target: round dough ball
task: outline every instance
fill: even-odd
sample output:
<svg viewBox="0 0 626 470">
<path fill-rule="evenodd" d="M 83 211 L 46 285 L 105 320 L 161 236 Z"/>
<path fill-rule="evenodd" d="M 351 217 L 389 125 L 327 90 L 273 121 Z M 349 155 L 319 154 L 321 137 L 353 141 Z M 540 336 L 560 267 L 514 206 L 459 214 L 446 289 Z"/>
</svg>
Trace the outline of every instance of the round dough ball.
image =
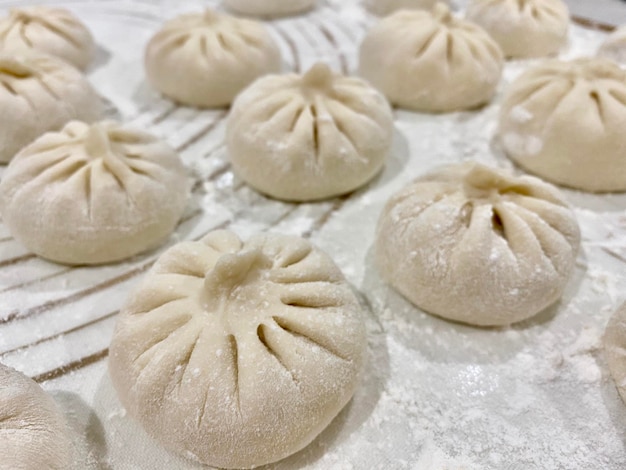
<svg viewBox="0 0 626 470">
<path fill-rule="evenodd" d="M 489 102 L 494 95 L 502 73 L 503 57 L 498 45 L 478 26 L 453 16 L 446 5 L 439 2 L 431 12 L 412 10 L 400 11 L 384 19 L 367 33 L 360 50 L 360 74 L 381 90 L 394 105 L 413 110 L 431 112 L 446 112 L 474 108 Z"/>
<path fill-rule="evenodd" d="M 602 45 L 598 53 L 599 56 L 613 60 L 619 64 L 626 65 L 626 25 L 623 26 L 611 34 Z"/>
<path fill-rule="evenodd" d="M 304 12 L 313 8 L 316 4 L 318 0 L 225 0 L 224 3 L 226 7 L 236 12 L 248 15 L 263 17 L 276 17 L 292 15 Z"/>
<path fill-rule="evenodd" d="M 437 2 L 437 0 L 365 0 L 365 4 L 368 9 L 375 14 L 383 16 L 388 15 L 398 10 L 405 9 L 411 9 L 428 10 L 432 9 Z"/>
<path fill-rule="evenodd" d="M 607 324 L 603 340 L 604 352 L 607 363 L 612 377 L 615 382 L 618 391 L 625 403 L 626 401 L 626 303 L 615 312 Z"/>
<path fill-rule="evenodd" d="M 189 190 L 189 180 L 180 158 L 169 146 L 148 134 L 108 121 L 91 125 L 75 121 L 68 123 L 61 132 L 45 134 L 20 152 L 7 168 L 0 183 L 0 207 L 3 221 L 15 238 L 36 254 L 50 260 L 67 264 L 97 264 L 118 261 L 158 246 L 173 231 L 185 208 Z"/>
<path fill-rule="evenodd" d="M 361 307 L 339 269 L 327 255 L 299 237 L 270 234 L 257 235 L 244 244 L 233 232 L 215 231 L 198 242 L 184 242 L 166 252 L 132 295 L 120 314 L 111 346 L 109 372 L 120 399 L 130 415 L 140 422 L 151 436 L 168 449 L 206 464 L 222 468 L 250 468 L 280 460 L 304 448 L 328 425 L 352 397 L 360 375 L 366 344 Z"/>
<path fill-rule="evenodd" d="M 592 192 L 626 191 L 626 72 L 607 59 L 580 59 L 571 62 L 547 61 L 523 74 L 509 88 L 503 102 L 498 133 L 505 151 L 511 159 L 525 169 L 555 183 Z"/>
<path fill-rule="evenodd" d="M 14 54 L 23 54 L 33 51 L 47 53 L 60 58 L 78 68 L 84 70 L 93 60 L 95 53 L 95 45 L 92 35 L 82 22 L 68 10 L 56 7 L 38 6 L 18 8 L 10 10 L 9 16 L 0 21 L 0 50 L 5 53 Z"/>
<path fill-rule="evenodd" d="M 333 74 L 327 66 L 319 63 L 302 76 L 294 74 L 264 77 L 256 82 L 238 97 L 232 108 L 227 127 L 227 146 L 234 171 L 245 181 L 259 191 L 279 199 L 297 201 L 317 200 L 348 193 L 370 181 L 383 167 L 392 143 L 393 119 L 391 110 L 384 96 L 360 79 Z"/>
<path fill-rule="evenodd" d="M 492 36 L 502 49 L 507 58 L 528 58 L 555 55 L 566 44 L 570 20 L 567 5 L 561 0 L 470 0 L 466 14 L 467 19 L 474 22 L 482 27 Z"/>
<path fill-rule="evenodd" d="M 0 116 L 0 163 L 7 163 L 25 146 L 29 144 L 43 133 L 59 129 L 69 121 L 75 119 L 91 122 L 101 118 L 103 111 L 103 104 L 98 95 L 81 73 L 73 67 L 51 56 L 42 54 L 30 54 L 22 56 L 9 56 L 0 53 L 0 105 L 3 110 Z"/>
<path fill-rule="evenodd" d="M 166 96 L 184 105 L 212 108 L 229 106 L 237 94 L 260 76 L 270 73 L 278 73 L 281 69 L 281 55 L 278 47 L 265 27 L 258 22 L 232 17 L 207 10 L 202 14 L 185 14 L 167 22 L 148 44 L 145 61 L 147 77 L 153 87 Z"/>
<path fill-rule="evenodd" d="M 555 188 L 533 177 L 518 177 L 474 162 L 443 167 L 418 179 L 393 196 L 386 206 L 379 222 L 377 237 L 377 263 L 384 279 L 409 300 L 425 311 L 455 321 L 482 326 L 508 325 L 532 317 L 559 299 L 574 270 L 580 239 L 579 228 L 574 215 Z"/>
<path fill-rule="evenodd" d="M 0 364 L 0 470 L 31 470 L 35 469 L 64 470 L 71 468 L 72 462 L 72 450 L 65 420 L 53 400 L 33 381 L 16 370 Z"/>
</svg>

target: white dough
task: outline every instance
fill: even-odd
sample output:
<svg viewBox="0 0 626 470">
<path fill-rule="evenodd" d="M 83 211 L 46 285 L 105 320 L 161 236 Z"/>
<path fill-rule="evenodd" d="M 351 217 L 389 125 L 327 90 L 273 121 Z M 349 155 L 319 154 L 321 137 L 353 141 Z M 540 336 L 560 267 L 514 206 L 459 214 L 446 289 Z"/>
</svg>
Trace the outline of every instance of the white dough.
<svg viewBox="0 0 626 470">
<path fill-rule="evenodd" d="M 613 315 L 607 324 L 603 340 L 605 358 L 609 368 L 612 377 L 615 382 L 618 391 L 625 403 L 626 401 L 626 304 L 623 304 Z"/>
<path fill-rule="evenodd" d="M 35 382 L 14 369 L 0 364 L 0 470 L 68 470 L 72 463 L 72 449 L 65 420 L 53 400 Z"/>
<path fill-rule="evenodd" d="M 145 61 L 148 80 L 162 94 L 184 105 L 212 108 L 229 106 L 238 93 L 260 76 L 270 73 L 278 73 L 281 69 L 281 57 L 279 49 L 264 25 L 258 22 L 237 18 L 207 10 L 203 13 L 184 14 L 164 24 L 162 28 L 150 41 L 147 47 Z"/>
<path fill-rule="evenodd" d="M 378 15 L 385 16 L 402 9 L 419 9 L 428 10 L 432 9 L 437 2 L 437 0 L 364 0 L 366 7 L 372 12 Z"/>
<path fill-rule="evenodd" d="M 383 278 L 413 303 L 425 311 L 452 320 L 480 326 L 508 325 L 532 317 L 558 300 L 572 274 L 580 240 L 579 228 L 574 215 L 555 188 L 533 177 L 516 177 L 503 171 L 470 162 L 446 166 L 416 180 L 391 198 L 384 210 L 378 225 L 376 260 Z"/>
<path fill-rule="evenodd" d="M 257 235 L 244 243 L 232 232 L 216 230 L 198 242 L 184 242 L 166 252 L 130 297 L 119 317 L 110 351 L 109 372 L 122 404 L 153 438 L 172 451 L 218 468 L 249 468 L 280 460 L 304 448 L 327 426 L 352 397 L 359 378 L 366 344 L 362 313 L 358 302 L 340 271 L 327 255 L 302 238 L 272 234 Z"/>
<path fill-rule="evenodd" d="M 367 33 L 360 50 L 360 74 L 385 94 L 392 104 L 412 110 L 431 112 L 446 112 L 474 108 L 490 101 L 495 92 L 502 73 L 503 55 L 496 43 L 479 27 L 462 19 L 454 17 L 446 5 L 438 3 L 431 12 L 414 10 L 400 11 L 382 20 Z"/>
<path fill-rule="evenodd" d="M 14 54 L 22 54 L 33 51 L 47 53 L 60 58 L 80 69 L 86 69 L 93 59 L 95 52 L 95 44 L 91 34 L 81 21 L 66 9 L 56 7 L 38 6 L 18 8 L 10 10 L 10 15 L 0 21 L 0 50 L 5 53 Z"/>
<path fill-rule="evenodd" d="M 626 26 L 625 24 L 611 34 L 602 45 L 598 53 L 599 56 L 613 60 L 618 63 L 626 66 Z"/>
<path fill-rule="evenodd" d="M 566 44 L 570 20 L 568 6 L 561 0 L 470 0 L 466 14 L 467 18 L 484 28 L 495 40 L 501 47 L 506 57 L 511 58 L 527 58 L 554 55 Z"/>
<path fill-rule="evenodd" d="M 297 14 L 312 9 L 316 4 L 318 0 L 224 0 L 225 6 L 234 11 L 243 14 L 264 17 L 277 17 Z"/>
<path fill-rule="evenodd" d="M 257 81 L 237 98 L 232 108 L 227 127 L 227 146 L 235 173 L 257 190 L 279 199 L 301 201 L 322 199 L 347 193 L 367 183 L 382 169 L 390 150 L 393 132 L 393 119 L 390 107 L 382 95 L 361 79 L 334 74 L 326 65 L 318 63 L 303 75 L 290 74 L 268 76 Z"/>
<path fill-rule="evenodd" d="M 62 61 L 49 55 L 31 53 L 23 56 L 11 56 L 0 53 L 0 106 L 2 110 L 0 117 L 0 163 L 7 163 L 25 146 L 47 131 L 58 130 L 69 121 L 75 119 L 90 122 L 101 118 L 103 111 L 102 101 L 92 87 L 78 70 Z"/>
<path fill-rule="evenodd" d="M 553 182 L 575 188 L 593 192 L 626 191 L 626 71 L 607 59 L 594 58 L 565 62 L 556 60 L 546 61 L 522 74 L 507 90 L 502 106 L 498 133 L 500 141 L 509 157 L 524 169 Z"/>
<path fill-rule="evenodd" d="M 97 264 L 121 260 L 157 246 L 173 231 L 185 208 L 189 189 L 189 180 L 178 154 L 167 145 L 148 134 L 108 121 L 91 125 L 75 121 L 68 123 L 61 132 L 45 134 L 17 155 L 4 173 L 0 186 L 0 207 L 3 221 L 16 239 L 41 257 L 67 264 Z"/>
</svg>

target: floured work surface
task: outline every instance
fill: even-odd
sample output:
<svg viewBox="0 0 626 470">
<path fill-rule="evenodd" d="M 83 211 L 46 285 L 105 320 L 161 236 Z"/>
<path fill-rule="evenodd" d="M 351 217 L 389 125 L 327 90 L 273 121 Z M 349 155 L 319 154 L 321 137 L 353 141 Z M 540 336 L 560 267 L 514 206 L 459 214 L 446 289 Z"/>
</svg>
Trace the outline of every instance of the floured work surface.
<svg viewBox="0 0 626 470">
<path fill-rule="evenodd" d="M 144 81 L 143 48 L 162 21 L 184 10 L 199 9 L 210 1 L 91 1 L 55 2 L 74 10 L 93 31 L 99 46 L 98 59 L 89 76 L 96 87 L 113 105 L 112 115 L 165 137 L 179 151 L 196 178 L 193 200 L 169 245 L 179 240 L 197 239 L 214 228 L 231 228 L 244 238 L 265 229 L 308 237 L 332 256 L 368 306 L 369 357 L 365 377 L 353 401 L 313 444 L 293 457 L 270 467 L 278 469 L 575 469 L 620 469 L 626 467 L 625 438 L 626 409 L 609 377 L 600 349 L 600 337 L 609 316 L 624 299 L 626 280 L 626 195 L 590 195 L 564 189 L 582 225 L 583 243 L 575 275 L 562 302 L 532 320 L 504 329 L 476 329 L 447 322 L 420 312 L 381 283 L 373 263 L 372 248 L 377 218 L 388 197 L 416 176 L 437 165 L 470 159 L 502 167 L 512 166 L 491 140 L 496 126 L 499 100 L 481 111 L 434 116 L 397 111 L 394 153 L 383 174 L 367 187 L 348 197 L 315 204 L 290 204 L 264 199 L 232 175 L 223 144 L 226 112 L 179 108 L 150 91 Z M 127 294 L 165 248 L 118 265 L 72 269 L 37 259 L 12 239 L 4 227 L 0 226 L 0 361 L 35 378 L 58 400 L 75 428 L 79 456 L 76 469 L 109 469 L 198 468 L 162 450 L 127 416 L 117 400 L 106 371 L 107 354 L 116 314 Z M 269 23 L 289 68 L 303 71 L 319 59 L 341 72 L 355 71 L 358 45 L 371 19 L 354 1 L 331 0 L 309 15 Z M 567 58 L 593 54 L 605 34 L 573 26 Z M 508 63 L 501 89 L 535 61 Z M 3 9 L 23 2 L 0 2 Z"/>
</svg>

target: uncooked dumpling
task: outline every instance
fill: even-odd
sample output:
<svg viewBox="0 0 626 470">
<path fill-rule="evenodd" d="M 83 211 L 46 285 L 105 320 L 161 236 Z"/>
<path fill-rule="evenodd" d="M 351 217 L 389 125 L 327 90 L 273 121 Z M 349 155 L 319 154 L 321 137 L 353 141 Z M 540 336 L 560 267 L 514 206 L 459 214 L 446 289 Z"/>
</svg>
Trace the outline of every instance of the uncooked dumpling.
<svg viewBox="0 0 626 470">
<path fill-rule="evenodd" d="M 419 9 L 430 10 L 437 2 L 437 0 L 363 0 L 367 8 L 374 13 L 382 16 L 390 14 L 398 10 L 405 9 Z"/>
<path fill-rule="evenodd" d="M 566 43 L 570 19 L 568 8 L 562 0 L 470 0 L 466 14 L 467 18 L 484 28 L 495 40 L 501 47 L 506 57 L 515 58 L 526 58 L 547 56 L 557 54 Z"/>
<path fill-rule="evenodd" d="M 623 304 L 612 316 L 606 327 L 603 342 L 605 357 L 612 377 L 615 382 L 618 392 L 626 403 L 626 304 Z"/>
<path fill-rule="evenodd" d="M 571 62 L 547 61 L 523 74 L 508 88 L 501 110 L 499 132 L 500 140 L 508 156 L 523 168 L 541 177 L 556 183 L 592 192 L 626 191 L 626 71 L 607 59 L 580 59 Z"/>
<path fill-rule="evenodd" d="M 34 51 L 47 53 L 60 58 L 80 69 L 85 69 L 92 62 L 95 51 L 95 45 L 91 34 L 78 18 L 66 9 L 56 7 L 38 6 L 18 8 L 10 10 L 9 16 L 0 21 L 0 50 L 5 53 L 14 54 L 22 54 Z"/>
<path fill-rule="evenodd" d="M 425 311 L 452 320 L 480 326 L 507 325 L 532 317 L 559 299 L 573 271 L 580 240 L 579 228 L 574 215 L 555 188 L 533 177 L 518 177 L 474 162 L 443 167 L 416 180 L 391 198 L 384 210 L 378 225 L 376 260 L 383 278 L 413 303 Z"/>
<path fill-rule="evenodd" d="M 453 16 L 446 5 L 438 3 L 432 12 L 413 10 L 400 11 L 384 19 L 369 31 L 360 48 L 360 74 L 385 94 L 392 104 L 413 110 L 431 112 L 446 112 L 474 108 L 490 101 L 495 92 L 501 76 L 503 64 L 502 54 L 496 43 L 478 26 Z"/>
<path fill-rule="evenodd" d="M 18 154 L 4 173 L 0 186 L 0 207 L 3 221 L 15 238 L 41 257 L 67 264 L 97 264 L 121 260 L 157 246 L 173 231 L 185 208 L 189 189 L 189 180 L 179 157 L 169 146 L 148 134 L 108 121 L 90 125 L 75 121 L 68 123 L 61 132 L 45 134 Z"/>
<path fill-rule="evenodd" d="M 237 94 L 256 79 L 265 74 L 279 72 L 281 68 L 281 55 L 278 47 L 267 30 L 261 23 L 229 16 L 207 10 L 203 13 L 185 14 L 167 22 L 148 44 L 145 61 L 147 76 L 153 86 L 167 97 L 186 105 L 211 108 L 229 106 Z"/>
<path fill-rule="evenodd" d="M 91 122 L 101 118 L 103 111 L 102 101 L 92 87 L 78 70 L 62 61 L 49 55 L 31 53 L 23 56 L 12 56 L 0 54 L 0 106 L 2 110 L 0 114 L 0 163 L 7 163 L 25 146 L 47 131 L 58 130 L 69 121 L 75 119 Z"/>
<path fill-rule="evenodd" d="M 296 14 L 312 9 L 318 0 L 225 0 L 224 2 L 227 7 L 236 12 L 251 15 L 263 17 L 277 17 Z"/>
<path fill-rule="evenodd" d="M 68 470 L 72 464 L 72 450 L 65 420 L 53 400 L 33 381 L 16 370 L 0 364 L 0 470 Z"/>
<path fill-rule="evenodd" d="M 363 80 L 335 74 L 325 65 L 320 63 L 303 75 L 274 75 L 260 79 L 239 96 L 232 107 L 227 129 L 227 146 L 234 170 L 240 177 L 256 189 L 278 199 L 302 201 L 322 199 L 347 193 L 367 183 L 381 170 L 389 153 L 393 131 L 393 120 L 391 110 L 385 98 Z"/>
<path fill-rule="evenodd" d="M 626 65 L 626 25 L 624 25 L 609 36 L 600 48 L 598 55 L 615 61 L 623 65 Z"/>
<path fill-rule="evenodd" d="M 352 397 L 359 378 L 366 344 L 362 314 L 358 301 L 338 268 L 327 255 L 302 238 L 270 234 L 258 235 L 244 243 L 231 232 L 217 230 L 198 242 L 184 242 L 166 252 L 131 296 L 119 317 L 110 351 L 109 372 L 122 404 L 153 438 L 172 451 L 218 468 L 249 468 L 280 460 L 304 448 L 327 426 Z"/>
</svg>

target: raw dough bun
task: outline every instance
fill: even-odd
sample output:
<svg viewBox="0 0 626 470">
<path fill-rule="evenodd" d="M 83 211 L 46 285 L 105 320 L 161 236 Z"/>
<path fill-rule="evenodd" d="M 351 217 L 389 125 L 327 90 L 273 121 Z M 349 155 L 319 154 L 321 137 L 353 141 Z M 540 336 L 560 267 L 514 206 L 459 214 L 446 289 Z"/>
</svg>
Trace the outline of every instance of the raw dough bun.
<svg viewBox="0 0 626 470">
<path fill-rule="evenodd" d="M 301 201 L 322 199 L 350 192 L 370 181 L 383 167 L 391 146 L 393 131 L 393 119 L 391 110 L 384 96 L 360 79 L 333 74 L 326 65 L 318 63 L 302 76 L 294 74 L 264 77 L 256 82 L 239 96 L 232 107 L 227 129 L 227 146 L 234 170 L 240 177 L 256 189 L 278 199 Z"/>
<path fill-rule="evenodd" d="M 76 121 L 68 123 L 61 132 L 45 134 L 18 154 L 4 173 L 0 186 L 0 205 L 3 221 L 14 236 L 30 250 L 44 258 L 67 264 L 97 264 L 121 260 L 157 246 L 173 231 L 185 208 L 188 195 L 189 181 L 180 158 L 170 147 L 148 134 L 125 127 L 110 121 L 100 122 L 92 126 Z"/>
<path fill-rule="evenodd" d="M 313 8 L 318 0 L 225 0 L 224 3 L 231 10 L 248 15 L 263 17 L 278 17 L 296 14 L 304 12 Z"/>
<path fill-rule="evenodd" d="M 505 96 L 501 111 L 499 132 L 500 140 L 508 156 L 523 168 L 553 182 L 567 186 L 593 192 L 626 191 L 626 72 L 607 59 L 580 59 L 570 62 L 548 61 L 526 72 L 511 85 Z"/>
<path fill-rule="evenodd" d="M 361 46 L 360 55 L 360 74 L 382 91 L 393 104 L 413 110 L 432 112 L 446 112 L 474 108 L 490 101 L 495 92 L 502 73 L 503 63 L 502 53 L 497 45 L 482 29 L 471 23 L 453 16 L 446 5 L 439 2 L 431 12 L 412 10 L 400 11 L 384 19 L 370 30 Z"/>
<path fill-rule="evenodd" d="M 604 351 L 606 360 L 612 377 L 615 382 L 618 392 L 626 403 L 626 303 L 616 311 L 609 321 L 606 328 L 603 340 Z"/>
<path fill-rule="evenodd" d="M 0 54 L 0 103 L 2 110 L 0 117 L 0 163 L 7 163 L 25 146 L 47 131 L 58 130 L 70 120 L 77 119 L 89 122 L 99 119 L 103 113 L 103 107 L 101 99 L 80 72 L 73 67 L 49 55 L 31 54 L 19 57 Z"/>
<path fill-rule="evenodd" d="M 0 364 L 0 470 L 67 470 L 72 465 L 72 451 L 65 420 L 53 400 L 33 381 L 16 370 Z"/>
<path fill-rule="evenodd" d="M 570 20 L 567 5 L 561 0 L 470 0 L 466 15 L 467 19 L 474 22 L 482 27 L 492 36 L 502 49 L 507 58 L 527 58 L 554 55 L 566 44 Z"/>
<path fill-rule="evenodd" d="M 559 299 L 573 271 L 580 240 L 579 228 L 574 215 L 555 188 L 533 177 L 518 177 L 474 162 L 443 167 L 418 179 L 397 194 L 387 203 L 379 223 L 377 238 L 377 262 L 384 279 L 417 306 L 428 312 L 451 320 L 482 326 L 508 325 L 532 317 Z"/>
<path fill-rule="evenodd" d="M 60 58 L 80 69 L 84 70 L 92 62 L 95 52 L 95 44 L 91 34 L 81 21 L 66 9 L 56 7 L 35 6 L 11 9 L 9 16 L 0 21 L 0 48 L 4 53 L 17 54 L 23 54 L 33 51 L 47 53 Z"/>
<path fill-rule="evenodd" d="M 437 0 L 365 0 L 365 4 L 368 9 L 375 14 L 383 16 L 388 15 L 398 10 L 405 9 L 413 9 L 428 10 L 432 9 L 437 2 Z"/>
<path fill-rule="evenodd" d="M 623 26 L 611 34 L 602 45 L 599 51 L 599 56 L 607 58 L 626 66 L 626 25 Z"/>
<path fill-rule="evenodd" d="M 300 237 L 266 234 L 255 236 L 244 244 L 231 231 L 215 231 L 199 242 L 184 242 L 166 252 L 131 297 L 119 317 L 111 347 L 109 371 L 121 401 L 131 415 L 141 423 L 149 434 L 167 448 L 180 454 L 219 468 L 249 468 L 280 460 L 304 448 L 328 425 L 352 397 L 359 378 L 366 344 L 362 313 L 358 302 L 340 271 L 327 255 Z"/>
<path fill-rule="evenodd" d="M 207 9 L 203 14 L 185 14 L 167 22 L 163 27 L 149 42 L 145 58 L 147 76 L 153 87 L 169 98 L 186 105 L 211 108 L 229 106 L 237 94 L 260 76 L 270 73 L 275 73 L 281 71 L 281 55 L 278 47 L 267 30 L 261 23 L 220 14 Z"/>
</svg>

